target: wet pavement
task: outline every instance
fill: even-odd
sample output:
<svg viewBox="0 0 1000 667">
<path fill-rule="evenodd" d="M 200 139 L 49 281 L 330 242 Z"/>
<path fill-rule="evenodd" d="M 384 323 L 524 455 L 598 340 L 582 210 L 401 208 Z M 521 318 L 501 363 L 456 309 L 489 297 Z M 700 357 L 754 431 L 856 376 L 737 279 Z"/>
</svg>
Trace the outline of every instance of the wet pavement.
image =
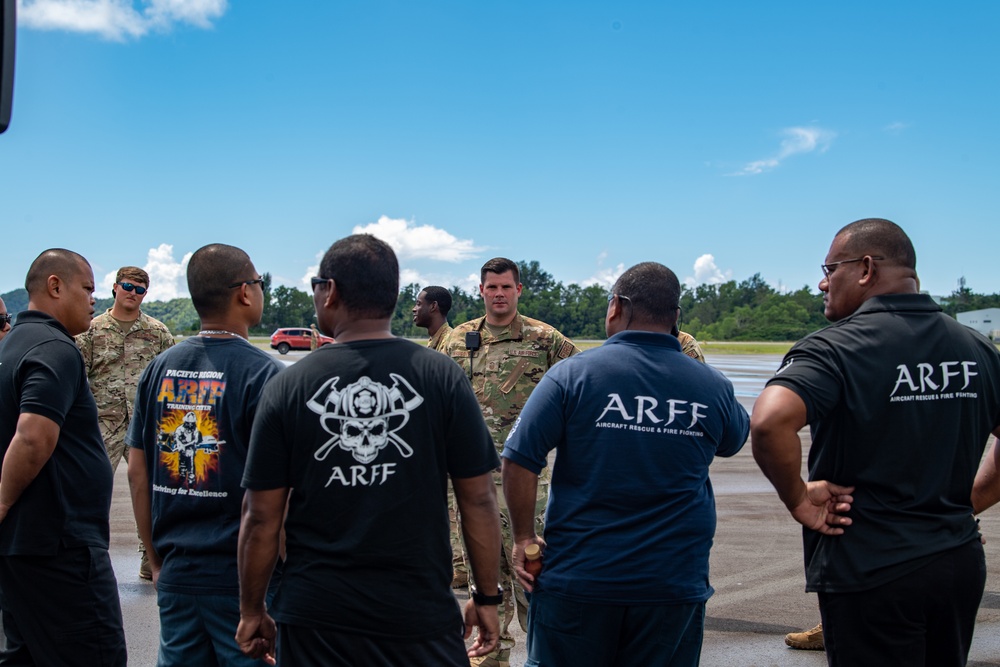
<svg viewBox="0 0 1000 667">
<path fill-rule="evenodd" d="M 711 560 L 711 582 L 717 592 L 708 602 L 705 634 L 701 664 L 707 667 L 812 667 L 826 664 L 823 651 L 795 651 L 784 646 L 784 634 L 813 627 L 820 619 L 814 595 L 804 593 L 804 585 L 800 531 L 752 459 L 749 444 L 737 456 L 715 460 L 711 476 L 717 500 L 718 525 Z M 155 666 L 159 626 L 153 586 L 137 578 L 138 556 L 124 464 L 116 472 L 111 524 L 112 538 L 111 555 L 119 583 L 131 666 Z M 988 578 L 970 658 L 969 666 L 1000 665 L 1000 510 L 995 509 L 981 516 L 981 527 L 987 539 Z M 741 403 L 750 411 L 754 399 L 780 362 L 780 355 L 708 355 L 707 360 L 730 378 Z M 517 628 L 517 643 L 510 665 L 524 665 L 524 635 Z M 279 359 L 291 363 L 305 354 L 293 352 Z M 804 452 L 808 452 L 808 432 L 802 431 Z"/>
</svg>

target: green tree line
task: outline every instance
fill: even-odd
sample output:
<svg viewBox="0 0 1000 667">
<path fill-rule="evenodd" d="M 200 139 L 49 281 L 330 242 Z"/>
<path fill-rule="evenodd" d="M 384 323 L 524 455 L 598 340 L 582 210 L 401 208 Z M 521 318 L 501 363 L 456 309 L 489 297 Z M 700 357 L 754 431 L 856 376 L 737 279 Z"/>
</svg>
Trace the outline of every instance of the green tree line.
<svg viewBox="0 0 1000 667">
<path fill-rule="evenodd" d="M 681 328 L 701 340 L 793 341 L 827 325 L 823 314 L 822 295 L 807 286 L 793 292 L 779 292 L 766 283 L 758 273 L 745 280 L 681 288 Z M 520 261 L 519 265 L 524 288 L 519 303 L 519 313 L 550 323 L 569 337 L 579 339 L 603 339 L 608 290 L 596 285 L 564 284 L 542 269 L 537 261 Z M 264 274 L 265 307 L 261 323 L 252 333 L 268 334 L 280 327 L 308 326 L 316 320 L 312 295 L 295 287 L 279 286 L 272 288 L 270 274 Z M 199 319 L 189 298 L 143 302 L 143 312 L 165 323 L 175 334 L 189 334 L 198 331 Z M 960 278 L 956 290 L 940 300 L 943 310 L 951 316 L 964 311 L 1000 307 L 1000 294 L 977 294 Z M 402 287 L 392 321 L 393 334 L 409 337 L 425 337 L 426 331 L 413 325 L 411 311 L 422 286 L 414 283 Z M 479 294 L 453 285 L 450 289 L 453 303 L 448 320 L 453 325 L 484 315 L 484 309 Z M 27 292 L 22 288 L 1 295 L 10 313 L 16 313 L 27 308 Z M 98 314 L 111 307 L 112 299 L 98 299 L 94 309 Z"/>
</svg>

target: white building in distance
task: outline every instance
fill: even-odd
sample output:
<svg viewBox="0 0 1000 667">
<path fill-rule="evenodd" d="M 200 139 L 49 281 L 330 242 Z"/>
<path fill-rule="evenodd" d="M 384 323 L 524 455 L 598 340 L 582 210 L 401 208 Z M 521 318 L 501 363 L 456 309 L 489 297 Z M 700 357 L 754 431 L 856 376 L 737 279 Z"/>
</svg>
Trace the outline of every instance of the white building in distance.
<svg viewBox="0 0 1000 667">
<path fill-rule="evenodd" d="M 956 318 L 958 322 L 976 330 L 993 340 L 1000 340 L 1000 308 L 989 308 L 979 310 L 963 312 L 957 314 Z"/>
</svg>

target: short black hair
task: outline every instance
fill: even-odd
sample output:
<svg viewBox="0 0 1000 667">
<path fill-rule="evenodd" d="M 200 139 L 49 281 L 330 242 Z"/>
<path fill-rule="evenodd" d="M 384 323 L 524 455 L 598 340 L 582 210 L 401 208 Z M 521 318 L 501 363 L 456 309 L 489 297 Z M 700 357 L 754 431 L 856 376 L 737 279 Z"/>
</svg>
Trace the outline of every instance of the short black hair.
<svg viewBox="0 0 1000 667">
<path fill-rule="evenodd" d="M 30 265 L 25 281 L 25 288 L 29 295 L 33 295 L 45 288 L 48 277 L 52 275 L 59 275 L 63 280 L 67 280 L 79 274 L 81 263 L 90 266 L 88 261 L 81 255 L 73 251 L 61 248 L 51 248 L 42 252 Z"/>
<path fill-rule="evenodd" d="M 399 270 L 396 255 L 387 243 L 369 234 L 357 234 L 336 241 L 325 254 L 320 265 L 320 279 L 334 279 L 339 296 L 353 317 L 378 318 L 391 317 L 394 313 L 399 294 Z"/>
<path fill-rule="evenodd" d="M 903 267 L 916 270 L 915 250 L 907 234 L 896 224 L 886 219 L 876 218 L 867 218 L 850 223 L 837 232 L 836 237 L 846 235 L 844 250 L 852 255 L 879 255 Z"/>
<path fill-rule="evenodd" d="M 486 262 L 481 269 L 481 284 L 485 284 L 487 273 L 494 273 L 499 275 L 511 271 L 513 274 L 515 284 L 520 283 L 519 274 L 519 268 L 517 264 L 509 259 L 501 257 L 496 257 Z"/>
<path fill-rule="evenodd" d="M 202 319 L 219 316 L 227 313 L 234 291 L 229 285 L 258 277 L 249 275 L 253 262 L 244 250 L 225 244 L 209 244 L 196 251 L 189 260 L 187 268 L 187 278 L 188 288 L 194 308 Z"/>
<path fill-rule="evenodd" d="M 676 321 L 681 289 L 679 281 L 674 272 L 667 267 L 657 262 L 643 262 L 626 270 L 617 280 L 613 289 L 613 293 L 626 298 L 633 310 L 633 321 L 653 323 L 670 327 Z"/>
<path fill-rule="evenodd" d="M 452 303 L 452 295 L 446 288 L 439 286 L 427 286 L 422 291 L 426 296 L 426 300 L 437 303 L 439 312 L 446 316 L 450 310 Z"/>
</svg>

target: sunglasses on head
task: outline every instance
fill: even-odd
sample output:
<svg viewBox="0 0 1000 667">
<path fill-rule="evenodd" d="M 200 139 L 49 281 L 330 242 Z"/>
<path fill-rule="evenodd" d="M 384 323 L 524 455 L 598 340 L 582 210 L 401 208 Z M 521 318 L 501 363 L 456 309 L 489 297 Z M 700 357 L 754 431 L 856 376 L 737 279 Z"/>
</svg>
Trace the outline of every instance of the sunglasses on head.
<svg viewBox="0 0 1000 667">
<path fill-rule="evenodd" d="M 12 323 L 13 319 L 13 315 L 8 313 L 0 314 L 0 329 L 5 328 L 7 324 Z"/>
<path fill-rule="evenodd" d="M 119 284 L 125 291 L 130 292 L 134 291 L 138 295 L 142 295 L 146 293 L 147 289 L 146 287 L 138 286 L 133 284 L 129 282 L 123 282 Z"/>
</svg>

